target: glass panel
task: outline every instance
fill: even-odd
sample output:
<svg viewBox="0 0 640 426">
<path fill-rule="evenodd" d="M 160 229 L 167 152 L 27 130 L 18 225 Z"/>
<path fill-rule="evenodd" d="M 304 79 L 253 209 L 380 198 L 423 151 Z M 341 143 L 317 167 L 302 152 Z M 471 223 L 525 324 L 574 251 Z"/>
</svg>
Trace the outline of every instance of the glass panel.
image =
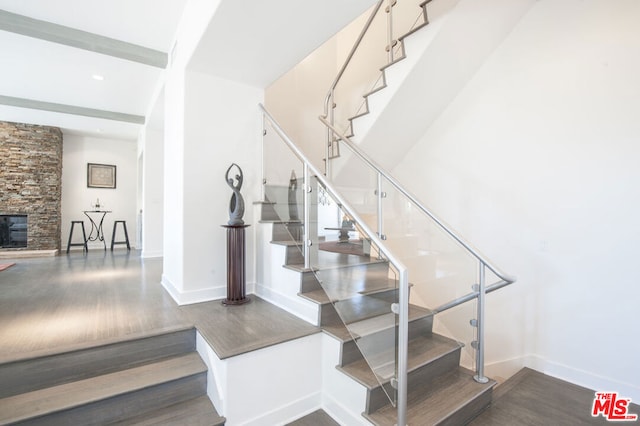
<svg viewBox="0 0 640 426">
<path fill-rule="evenodd" d="M 384 195 L 382 213 L 383 233 L 386 237 L 385 242 L 395 255 L 399 257 L 409 270 L 409 280 L 411 285 L 410 300 L 411 305 L 432 309 L 473 292 L 473 285 L 477 283 L 477 260 L 462 246 L 388 182 L 384 181 L 382 186 Z M 472 303 L 467 303 L 437 316 L 435 332 L 465 343 L 465 348 L 472 351 L 471 344 L 473 336 L 469 321 L 476 317 Z"/>
<path fill-rule="evenodd" d="M 334 187 L 356 212 L 367 225 L 375 232 L 377 231 L 377 198 L 375 194 L 377 186 L 377 173 L 374 171 L 347 149 L 342 149 L 341 156 L 331 161 L 331 181 Z"/>
<path fill-rule="evenodd" d="M 352 361 L 349 368 L 371 369 L 370 381 L 374 384 L 378 383 L 394 405 L 396 400 L 395 391 L 390 384 L 390 380 L 396 375 L 397 337 L 396 316 L 391 310 L 391 305 L 398 302 L 397 274 L 388 261 L 378 255 L 379 251 L 366 236 L 355 216 L 342 208 L 332 195 L 316 178 L 312 178 L 312 185 L 316 185 L 324 206 L 318 209 L 318 232 L 320 236 L 318 257 L 311 265 L 318 280 L 331 303 L 332 311 L 323 310 L 322 318 L 323 326 L 328 327 L 335 333 L 348 336 L 355 342 L 361 354 L 360 360 Z"/>
<path fill-rule="evenodd" d="M 273 242 L 287 246 L 287 265 L 303 267 L 304 263 L 302 240 L 303 241 L 304 196 L 303 189 L 303 177 L 304 171 L 303 164 L 280 138 L 274 130 L 267 126 L 267 132 L 264 138 L 264 194 L 266 202 L 270 203 L 269 207 L 275 216 Z"/>
<path fill-rule="evenodd" d="M 448 337 L 464 344 L 461 352 L 460 365 L 471 370 L 475 370 L 476 366 L 475 358 L 476 352 L 471 343 L 476 339 L 475 328 L 470 326 L 470 320 L 477 318 L 477 303 L 474 301 L 470 301 L 440 313 L 434 316 L 433 333 Z"/>
</svg>

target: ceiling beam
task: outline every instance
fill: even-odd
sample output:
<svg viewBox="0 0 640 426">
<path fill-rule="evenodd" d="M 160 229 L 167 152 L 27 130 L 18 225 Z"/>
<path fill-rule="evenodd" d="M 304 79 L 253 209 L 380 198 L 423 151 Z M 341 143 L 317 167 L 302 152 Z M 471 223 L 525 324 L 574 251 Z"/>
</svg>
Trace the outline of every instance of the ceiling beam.
<svg viewBox="0 0 640 426">
<path fill-rule="evenodd" d="M 83 116 L 131 123 L 138 124 L 145 124 L 145 116 L 135 115 L 117 112 L 81 107 L 70 105 L 46 102 L 35 100 L 0 95 L 0 104 L 9 106 L 32 109 Z"/>
<path fill-rule="evenodd" d="M 160 68 L 166 68 L 168 61 L 167 53 L 88 32 L 8 12 L 0 9 L 0 30 L 11 32 L 56 43 L 132 61 Z"/>
</svg>

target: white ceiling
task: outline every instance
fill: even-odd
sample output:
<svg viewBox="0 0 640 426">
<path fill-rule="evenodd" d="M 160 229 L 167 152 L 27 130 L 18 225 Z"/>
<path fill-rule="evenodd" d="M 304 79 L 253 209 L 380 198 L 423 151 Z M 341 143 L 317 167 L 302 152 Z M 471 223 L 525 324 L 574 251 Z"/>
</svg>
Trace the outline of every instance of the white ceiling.
<svg viewBox="0 0 640 426">
<path fill-rule="evenodd" d="M 97 35 L 166 53 L 170 51 L 186 0 L 0 0 L 0 26 L 11 31 L 0 30 L 0 120 L 57 126 L 65 132 L 104 137 L 135 140 L 163 73 L 163 68 L 125 59 L 72 46 L 77 39 L 92 46 L 92 36 Z M 259 87 L 265 87 L 300 61 L 314 49 L 367 9 L 376 0 L 223 0 L 219 5 L 189 64 L 188 68 Z M 48 41 L 52 39 L 45 30 L 45 37 L 26 36 L 12 26 L 14 17 L 6 12 L 27 17 L 28 34 L 49 28 L 57 35 L 70 31 L 67 44 Z M 119 116 L 115 120 L 90 116 L 94 111 Z M 103 81 L 92 79 L 94 73 L 105 77 Z M 158 117 L 151 117 L 151 122 L 157 121 Z"/>
<path fill-rule="evenodd" d="M 0 31 L 0 96 L 10 97 L 138 116 L 145 116 L 163 70 L 153 66 L 6 31 Z M 169 51 L 186 0 L 0 0 L 0 10 L 130 43 L 163 52 Z M 140 127 L 137 123 L 4 105 L 0 105 L 0 120 L 59 126 L 67 133 L 77 133 L 108 137 L 135 139 Z M 102 75 L 105 79 L 99 82 L 91 77 L 95 74 Z"/>
<path fill-rule="evenodd" d="M 336 33 L 367 10 L 376 0 L 229 0 L 222 1 L 190 62 L 189 68 L 257 87 L 265 87 L 301 61 L 310 53 Z"/>
</svg>

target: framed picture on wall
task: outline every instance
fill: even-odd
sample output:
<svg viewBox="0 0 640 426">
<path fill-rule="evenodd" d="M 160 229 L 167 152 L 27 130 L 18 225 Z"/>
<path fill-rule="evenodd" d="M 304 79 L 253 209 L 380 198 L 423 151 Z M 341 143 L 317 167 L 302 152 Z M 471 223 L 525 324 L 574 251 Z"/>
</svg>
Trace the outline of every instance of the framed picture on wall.
<svg viewBox="0 0 640 426">
<path fill-rule="evenodd" d="M 87 187 L 94 188 L 116 188 L 116 165 L 111 165 L 88 163 L 87 168 Z"/>
</svg>

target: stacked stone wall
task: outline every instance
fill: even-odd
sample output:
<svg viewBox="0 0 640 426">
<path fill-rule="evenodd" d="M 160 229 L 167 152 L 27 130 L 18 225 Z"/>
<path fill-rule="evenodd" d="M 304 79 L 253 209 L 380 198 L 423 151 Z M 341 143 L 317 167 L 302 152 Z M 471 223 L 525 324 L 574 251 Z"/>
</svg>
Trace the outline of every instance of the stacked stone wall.
<svg viewBox="0 0 640 426">
<path fill-rule="evenodd" d="M 27 250 L 45 250 L 60 249 L 61 233 L 61 197 L 63 138 L 61 130 L 55 127 L 41 126 L 0 121 L 0 214 L 18 215 L 25 213 L 28 217 Z"/>
</svg>

